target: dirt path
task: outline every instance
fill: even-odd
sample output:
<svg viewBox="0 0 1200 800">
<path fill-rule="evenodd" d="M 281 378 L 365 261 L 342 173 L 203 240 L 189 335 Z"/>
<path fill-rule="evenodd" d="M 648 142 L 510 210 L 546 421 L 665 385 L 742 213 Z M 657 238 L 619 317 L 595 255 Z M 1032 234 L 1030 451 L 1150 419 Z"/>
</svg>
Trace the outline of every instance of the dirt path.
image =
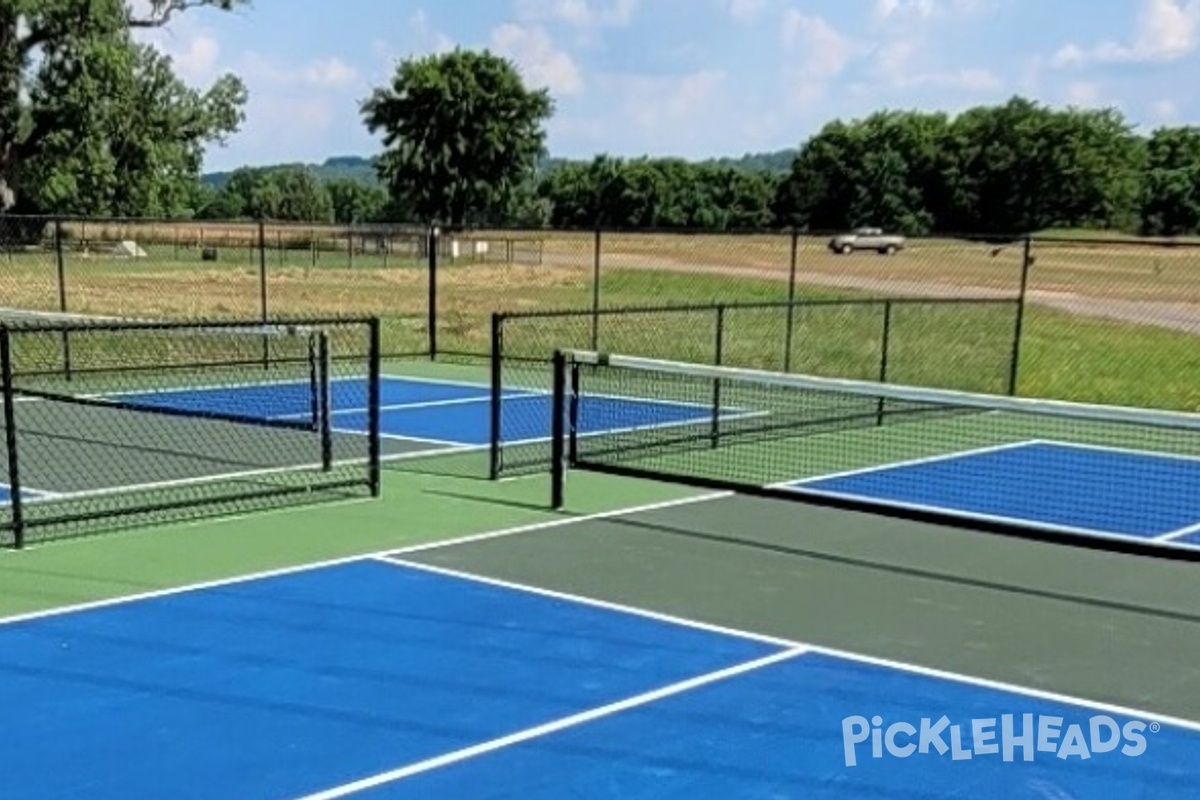
<svg viewBox="0 0 1200 800">
<path fill-rule="evenodd" d="M 1027 296 L 1030 303 L 1078 315 L 1155 326 L 1200 335 L 1200 304 L 1129 300 L 1088 296 L 1071 293 L 1030 290 Z M 913 297 L 952 298 L 967 292 L 974 297 L 994 297 L 1000 299 L 1014 296 L 1010 292 L 979 287 L 968 287 L 926 282 L 870 278 L 854 275 L 839 275 L 824 273 L 806 273 L 800 278 L 803 285 L 874 291 Z M 706 265 L 699 265 L 661 258 L 639 256 L 605 255 L 604 264 L 625 269 L 645 269 L 733 276 L 765 280 L 787 281 L 786 273 L 776 268 Z"/>
</svg>

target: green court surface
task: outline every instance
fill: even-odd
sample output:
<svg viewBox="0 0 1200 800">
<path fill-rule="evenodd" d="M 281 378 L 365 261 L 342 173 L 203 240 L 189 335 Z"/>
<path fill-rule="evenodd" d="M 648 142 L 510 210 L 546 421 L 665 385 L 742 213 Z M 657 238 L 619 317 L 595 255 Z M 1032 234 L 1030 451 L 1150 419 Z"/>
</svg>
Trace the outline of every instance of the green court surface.
<svg viewBox="0 0 1200 800">
<path fill-rule="evenodd" d="M 387 471 L 382 497 L 121 532 L 0 553 L 0 613 L 6 616 L 364 554 L 435 544 L 407 555 L 413 560 L 755 632 L 1157 713 L 1200 719 L 1200 601 L 1194 565 L 1084 550 L 773 500 L 745 498 L 593 474 L 571 475 L 570 505 L 556 514 L 547 510 L 547 479 L 538 475 L 501 482 Z M 515 533 L 472 540 L 473 535 L 510 529 Z"/>
</svg>

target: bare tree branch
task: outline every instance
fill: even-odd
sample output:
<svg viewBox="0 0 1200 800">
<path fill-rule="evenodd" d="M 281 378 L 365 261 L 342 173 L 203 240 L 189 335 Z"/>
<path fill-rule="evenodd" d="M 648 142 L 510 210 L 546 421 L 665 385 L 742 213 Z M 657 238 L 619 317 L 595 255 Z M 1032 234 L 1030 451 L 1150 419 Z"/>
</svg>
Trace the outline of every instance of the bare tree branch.
<svg viewBox="0 0 1200 800">
<path fill-rule="evenodd" d="M 227 11 L 233 8 L 238 0 L 163 0 L 159 2 L 155 2 L 150 16 L 145 18 L 127 17 L 127 23 L 130 28 L 158 28 L 166 25 L 175 14 L 184 12 L 190 9 L 208 6 Z"/>
</svg>

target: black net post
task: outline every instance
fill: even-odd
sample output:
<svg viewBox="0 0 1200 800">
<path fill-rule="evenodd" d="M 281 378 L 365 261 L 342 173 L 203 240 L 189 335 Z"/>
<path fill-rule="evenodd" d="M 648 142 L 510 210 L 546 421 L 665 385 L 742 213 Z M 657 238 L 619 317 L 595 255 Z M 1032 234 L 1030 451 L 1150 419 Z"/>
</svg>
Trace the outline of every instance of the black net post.
<svg viewBox="0 0 1200 800">
<path fill-rule="evenodd" d="M 428 286 L 427 311 L 428 343 L 430 360 L 437 360 L 437 297 L 439 230 L 435 224 L 430 228 L 427 241 L 428 257 Z"/>
<path fill-rule="evenodd" d="M 1014 326 L 1014 333 L 1008 385 L 1008 394 L 1015 396 L 1018 392 L 1018 386 L 1024 315 L 1027 302 L 1027 294 L 1029 275 L 1033 264 L 1032 243 L 1032 236 L 1026 236 L 1024 240 L 1022 265 Z"/>
<path fill-rule="evenodd" d="M 65 314 L 68 310 L 65 267 L 64 234 L 61 219 L 56 218 L 54 224 L 54 235 L 58 297 L 58 310 Z M 65 330 L 61 333 L 64 376 L 69 380 L 71 376 L 71 362 L 70 339 L 69 335 Z"/>
<path fill-rule="evenodd" d="M 892 301 L 888 300 L 883 302 L 883 314 L 879 376 L 879 383 L 887 383 L 888 378 L 890 345 L 892 322 L 892 311 L 893 305 Z M 881 396 L 878 400 L 877 410 L 878 424 L 882 426 L 885 422 L 886 408 L 886 402 Z"/>
<path fill-rule="evenodd" d="M 719 378 L 713 380 L 712 397 L 711 442 L 714 448 L 718 447 L 720 432 L 721 402 L 721 383 Z M 718 367 L 723 364 L 725 305 L 718 305 L 715 310 L 715 331 L 713 364 Z"/>
<path fill-rule="evenodd" d="M 572 360 L 569 373 L 570 387 L 568 398 L 568 449 L 567 456 L 568 464 L 573 466 L 578 456 L 578 442 L 577 435 L 580 410 L 580 365 Z"/>
<path fill-rule="evenodd" d="M 368 479 L 370 492 L 373 497 L 379 497 L 381 492 L 381 324 L 378 316 L 369 320 L 368 341 L 368 375 L 367 398 L 368 426 Z"/>
<path fill-rule="evenodd" d="M 258 251 L 260 318 L 265 325 L 269 318 L 268 296 L 267 287 L 268 283 L 267 270 L 265 228 L 265 221 L 260 217 L 258 221 Z M 270 341 L 265 335 L 262 344 L 263 354 L 262 352 L 263 367 L 266 371 L 270 369 Z"/>
<path fill-rule="evenodd" d="M 599 313 L 601 301 L 602 234 L 601 230 L 597 228 L 594 233 L 591 311 L 592 310 L 590 348 L 594 351 L 599 350 Z"/>
<path fill-rule="evenodd" d="M 320 390 L 321 384 L 320 368 L 321 360 L 317 340 L 313 337 L 309 337 L 308 348 L 310 392 L 309 403 L 309 412 L 311 416 L 312 429 L 315 433 L 320 431 L 321 408 L 323 401 Z"/>
<path fill-rule="evenodd" d="M 11 343 L 9 331 L 6 327 L 0 327 L 0 379 L 2 383 L 6 454 L 7 458 L 10 524 L 13 537 L 13 546 L 19 549 L 24 546 L 23 504 L 21 496 L 21 482 L 18 464 L 18 446 L 15 413 L 15 394 L 13 388 L 13 370 L 11 354 Z"/>
<path fill-rule="evenodd" d="M 791 234 L 788 283 L 784 351 L 784 372 L 791 372 L 792 355 L 794 331 L 795 303 L 797 276 L 799 240 L 799 233 L 794 227 Z"/>
<path fill-rule="evenodd" d="M 566 357 L 562 351 L 555 351 L 552 362 L 551 457 L 551 509 L 561 509 L 564 503 L 565 474 L 566 470 L 565 457 L 566 452 L 565 441 L 567 408 L 566 403 Z"/>
<path fill-rule="evenodd" d="M 318 381 L 318 391 L 321 398 L 319 420 L 321 447 L 321 460 L 322 470 L 326 472 L 332 471 L 334 447 L 333 442 L 333 402 L 331 380 L 331 357 L 328 333 L 323 330 L 317 333 Z"/>
<path fill-rule="evenodd" d="M 489 445 L 489 473 L 491 481 L 500 478 L 501 466 L 501 454 L 503 383 L 503 340 L 504 314 L 494 313 L 491 318 L 490 347 L 491 352 L 490 371 Z"/>
</svg>

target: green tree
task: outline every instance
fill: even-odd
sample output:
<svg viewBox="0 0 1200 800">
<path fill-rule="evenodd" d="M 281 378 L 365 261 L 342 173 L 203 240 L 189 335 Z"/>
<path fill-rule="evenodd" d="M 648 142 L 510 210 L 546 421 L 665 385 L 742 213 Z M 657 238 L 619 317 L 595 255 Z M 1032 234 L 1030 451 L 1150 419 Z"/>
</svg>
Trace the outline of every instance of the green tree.
<svg viewBox="0 0 1200 800">
<path fill-rule="evenodd" d="M 270 171 L 266 177 L 266 182 L 273 190 L 275 203 L 274 207 L 264 205 L 261 212 L 269 218 L 282 221 L 332 222 L 334 218 L 334 209 L 329 192 L 324 184 L 319 181 L 311 169 L 300 167 L 289 167 Z"/>
<path fill-rule="evenodd" d="M 1146 170 L 1140 209 L 1140 226 L 1144 235 L 1173 236 L 1200 232 L 1200 127 L 1167 127 L 1153 131 L 1147 144 Z"/>
<path fill-rule="evenodd" d="M 124 0 L 1 0 L 0 5 L 0 194 L 18 211 L 102 214 L 183 214 L 193 199 L 204 147 L 239 128 L 246 93 L 240 79 L 225 75 L 204 93 L 191 89 L 175 78 L 168 58 L 132 39 L 131 30 L 165 26 L 175 14 L 200 5 L 229 10 L 243 0 L 151 0 L 146 16 L 136 17 Z"/>
<path fill-rule="evenodd" d="M 203 217 L 210 219 L 266 219 L 283 221 L 330 222 L 334 220 L 334 207 L 330 193 L 309 167 L 283 166 L 271 168 L 241 168 L 234 170 L 204 210 Z"/>
<path fill-rule="evenodd" d="M 515 67 L 508 61 L 488 52 L 456 51 L 406 60 L 399 64 L 389 86 L 376 89 L 362 104 L 362 114 L 369 132 L 382 133 L 385 150 L 378 162 L 379 172 L 394 199 L 407 200 L 422 219 L 460 227 L 474 217 L 508 206 L 514 193 L 533 173 L 538 157 L 544 153 L 544 122 L 553 114 L 553 103 L 547 91 L 527 89 Z"/>
<path fill-rule="evenodd" d="M 334 221 L 343 224 L 349 224 L 357 222 L 375 222 L 383 219 L 389 200 L 388 193 L 383 187 L 350 178 L 339 178 L 329 181 L 325 184 L 332 204 Z"/>
<path fill-rule="evenodd" d="M 1121 115 L 1113 110 L 1053 110 L 1022 98 L 1014 98 L 1002 106 L 972 109 L 959 116 L 953 124 L 960 195 L 958 202 L 974 230 L 1006 233 L 1038 230 L 1051 227 L 1118 227 L 1131 221 L 1136 211 L 1144 146 Z"/>
</svg>

